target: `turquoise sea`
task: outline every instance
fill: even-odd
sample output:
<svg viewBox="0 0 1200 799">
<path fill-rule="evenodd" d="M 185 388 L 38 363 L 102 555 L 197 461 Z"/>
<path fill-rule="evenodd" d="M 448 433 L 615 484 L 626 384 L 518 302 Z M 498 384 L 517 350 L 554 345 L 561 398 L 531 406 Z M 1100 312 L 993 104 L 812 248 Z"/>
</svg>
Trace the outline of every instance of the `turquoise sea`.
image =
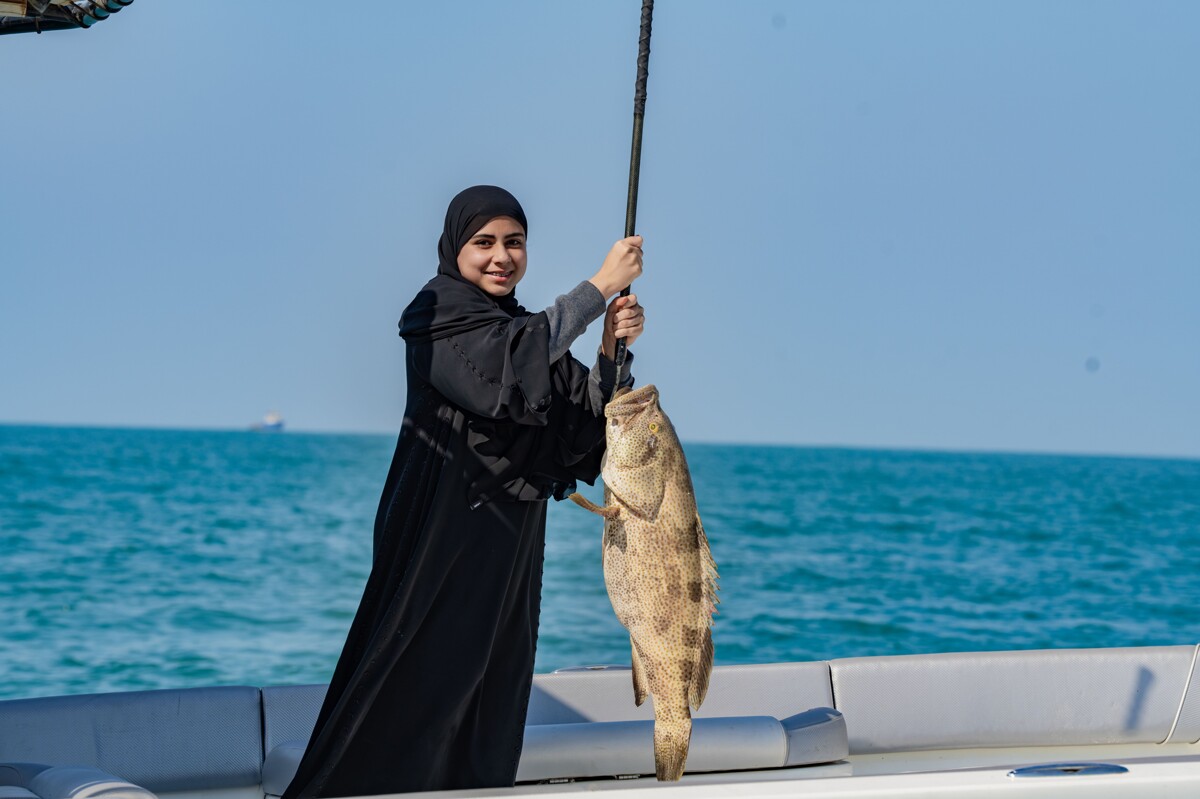
<svg viewBox="0 0 1200 799">
<path fill-rule="evenodd" d="M 1197 643 L 1200 639 L 1200 461 L 710 445 L 686 445 L 703 517 L 721 573 L 722 600 L 714 637 L 719 664 L 928 652 Z M 0 426 L 0 698 L 215 684 L 285 684 L 328 680 L 369 568 L 373 516 L 395 439 L 385 436 Z M 569 503 L 551 503 L 538 671 L 583 664 L 628 662 L 628 639 L 609 608 L 600 569 L 599 520 Z"/>
</svg>

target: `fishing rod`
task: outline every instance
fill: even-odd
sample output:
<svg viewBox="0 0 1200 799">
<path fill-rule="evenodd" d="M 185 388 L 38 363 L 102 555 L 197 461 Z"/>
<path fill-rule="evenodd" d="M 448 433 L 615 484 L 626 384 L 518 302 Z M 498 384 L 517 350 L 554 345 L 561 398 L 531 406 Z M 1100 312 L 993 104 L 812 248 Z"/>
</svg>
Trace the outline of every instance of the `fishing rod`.
<svg viewBox="0 0 1200 799">
<path fill-rule="evenodd" d="M 634 114 L 625 233 L 626 238 L 635 235 L 636 214 L 640 168 L 642 137 L 650 48 L 651 24 L 654 0 L 643 0 L 642 7 L 634 102 Z M 627 357 L 627 345 L 625 337 L 617 340 L 615 359 L 619 384 L 620 371 Z M 631 287 L 627 287 L 620 292 L 620 296 L 629 296 Z M 618 387 L 614 385 L 614 396 Z"/>
</svg>

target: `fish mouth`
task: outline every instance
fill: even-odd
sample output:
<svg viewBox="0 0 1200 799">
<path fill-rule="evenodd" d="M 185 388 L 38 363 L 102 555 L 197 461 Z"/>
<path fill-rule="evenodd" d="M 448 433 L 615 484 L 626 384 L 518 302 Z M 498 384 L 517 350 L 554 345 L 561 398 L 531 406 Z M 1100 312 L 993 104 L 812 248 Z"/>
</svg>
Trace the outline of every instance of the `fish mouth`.
<svg viewBox="0 0 1200 799">
<path fill-rule="evenodd" d="M 622 388 L 617 391 L 616 395 L 605 407 L 605 416 L 620 415 L 628 415 L 637 413 L 656 402 L 658 398 L 658 393 L 656 388 L 652 383 L 636 389 Z"/>
</svg>

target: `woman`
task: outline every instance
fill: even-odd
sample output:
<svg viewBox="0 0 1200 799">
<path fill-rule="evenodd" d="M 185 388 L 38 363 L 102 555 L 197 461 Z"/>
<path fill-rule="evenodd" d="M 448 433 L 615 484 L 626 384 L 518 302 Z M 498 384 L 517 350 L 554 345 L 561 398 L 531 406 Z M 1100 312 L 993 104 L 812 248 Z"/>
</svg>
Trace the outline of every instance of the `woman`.
<svg viewBox="0 0 1200 799">
<path fill-rule="evenodd" d="M 373 567 L 306 752 L 284 799 L 513 785 L 520 752 L 532 677 L 539 613 L 547 498 L 572 494 L 577 480 L 595 481 L 604 449 L 603 405 L 616 384 L 632 385 L 627 366 L 618 377 L 613 357 L 618 337 L 632 343 L 643 331 L 644 315 L 633 294 L 604 304 L 642 273 L 641 237 L 616 242 L 599 271 L 539 314 L 519 306 L 513 291 L 526 272 L 526 217 L 515 197 L 499 187 L 475 186 L 451 201 L 439 245 L 439 271 L 404 311 L 399 330 L 406 343 L 407 405 L 397 448 L 383 492 L 375 526 Z M 590 371 L 569 354 L 569 345 L 599 315 L 605 314 L 600 354 Z"/>
</svg>

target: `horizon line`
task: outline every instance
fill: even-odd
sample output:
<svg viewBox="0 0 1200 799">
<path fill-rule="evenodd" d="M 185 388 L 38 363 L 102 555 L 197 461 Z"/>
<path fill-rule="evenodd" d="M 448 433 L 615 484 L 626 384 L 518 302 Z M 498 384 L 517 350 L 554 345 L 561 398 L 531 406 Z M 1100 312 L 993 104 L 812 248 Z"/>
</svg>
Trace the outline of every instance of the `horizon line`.
<svg viewBox="0 0 1200 799">
<path fill-rule="evenodd" d="M 1045 449 L 1023 449 L 992 446 L 974 447 L 950 447 L 933 445 L 907 444 L 903 445 L 721 440 L 687 438 L 680 441 L 685 445 L 820 450 L 835 450 L 970 455 L 996 455 L 1109 459 L 1162 460 L 1193 462 L 1200 461 L 1200 454 L 1093 451 L 1076 451 Z M 235 427 L 210 426 L 138 425 L 118 423 L 36 422 L 0 420 L 0 428 L 34 428 L 201 433 L 254 433 L 262 435 L 295 435 L 393 437 L 398 435 L 398 431 L 346 430 L 289 427 L 281 431 L 268 431 L 256 430 L 250 425 Z"/>
</svg>

